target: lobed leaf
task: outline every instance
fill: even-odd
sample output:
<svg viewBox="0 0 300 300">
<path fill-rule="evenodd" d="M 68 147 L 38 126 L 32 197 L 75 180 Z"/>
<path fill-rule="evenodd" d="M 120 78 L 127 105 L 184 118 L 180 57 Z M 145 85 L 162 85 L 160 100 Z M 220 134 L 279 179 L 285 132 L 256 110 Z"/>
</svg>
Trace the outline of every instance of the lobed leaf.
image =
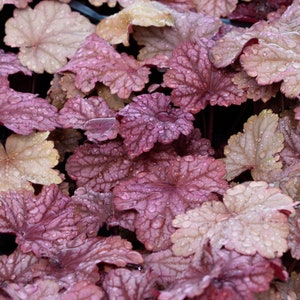
<svg viewBox="0 0 300 300">
<path fill-rule="evenodd" d="M 173 103 L 181 108 L 194 114 L 205 108 L 208 104 L 213 105 L 228 106 L 234 104 L 240 104 L 246 100 L 246 94 L 240 89 L 232 83 L 233 73 L 223 69 L 216 69 L 211 63 L 208 57 L 208 41 L 201 40 L 197 42 L 186 42 L 175 49 L 169 63 L 170 69 L 164 75 L 164 81 L 166 85 L 172 89 L 171 99 Z"/>
<path fill-rule="evenodd" d="M 272 113 L 271 110 L 263 110 L 259 115 L 250 117 L 244 125 L 243 133 L 239 133 L 230 137 L 228 144 L 224 149 L 226 169 L 227 172 L 226 179 L 231 180 L 246 170 L 251 170 L 251 174 L 254 180 L 263 180 L 272 182 L 276 174 L 281 170 L 282 164 L 278 153 L 282 150 L 284 146 L 283 144 L 284 138 L 282 133 L 277 128 L 279 119 L 277 115 Z"/>
<path fill-rule="evenodd" d="M 41 73 L 45 71 L 49 73 L 53 73 L 67 63 L 67 59 L 73 55 L 87 36 L 93 32 L 94 26 L 87 19 L 76 12 L 72 12 L 68 4 L 51 1 L 42 1 L 33 8 L 27 7 L 26 9 L 14 11 L 14 17 L 9 19 L 5 24 L 5 33 L 4 42 L 11 47 L 19 47 L 20 51 L 18 55 L 20 62 L 34 72 Z"/>
<path fill-rule="evenodd" d="M 28 136 L 10 135 L 6 141 L 5 147 L 0 143 L 0 159 L 1 163 L 0 170 L 0 191 L 8 191 L 9 189 L 18 190 L 22 189 L 33 190 L 30 182 L 39 184 L 48 185 L 52 183 L 61 183 L 62 181 L 58 171 L 52 169 L 58 162 L 58 154 L 57 150 L 53 148 L 54 144 L 52 141 L 45 141 L 49 134 L 49 132 L 38 132 Z"/>
<path fill-rule="evenodd" d="M 120 133 L 124 140 L 125 147 L 129 155 L 133 158 L 152 149 L 155 143 L 159 142 L 164 144 L 168 144 L 177 139 L 180 134 L 188 135 L 192 131 L 194 118 L 193 115 L 178 108 L 172 108 L 170 104 L 170 97 L 160 93 L 156 93 L 152 94 L 146 94 L 135 97 L 131 103 L 130 103 L 117 114 L 120 120 Z"/>
<path fill-rule="evenodd" d="M 132 91 L 140 91 L 148 81 L 148 76 L 150 72 L 149 68 L 144 66 L 144 65 L 125 53 L 118 53 L 114 48 L 101 38 L 95 34 L 91 34 L 85 41 L 80 48 L 66 65 L 58 71 L 61 72 L 68 72 L 70 71 L 76 74 L 75 83 L 76 87 L 85 92 L 90 92 L 94 87 L 96 82 L 101 82 L 110 87 L 111 93 L 116 94 L 121 98 L 125 99 L 129 97 Z"/>
<path fill-rule="evenodd" d="M 232 188 L 227 190 L 224 196 L 223 202 L 216 201 L 208 202 L 204 202 L 201 206 L 188 211 L 186 214 L 177 215 L 173 222 L 173 226 L 178 228 L 171 238 L 173 244 L 173 252 L 177 255 L 187 256 L 192 254 L 201 249 L 205 240 L 209 238 L 213 247 L 220 248 L 223 246 L 230 250 L 234 250 L 242 254 L 249 255 L 253 255 L 257 253 L 267 258 L 280 257 L 288 248 L 287 239 L 289 232 L 288 218 L 286 214 L 294 214 L 293 200 L 278 189 L 269 187 L 267 183 L 262 181 L 239 184 Z"/>
</svg>

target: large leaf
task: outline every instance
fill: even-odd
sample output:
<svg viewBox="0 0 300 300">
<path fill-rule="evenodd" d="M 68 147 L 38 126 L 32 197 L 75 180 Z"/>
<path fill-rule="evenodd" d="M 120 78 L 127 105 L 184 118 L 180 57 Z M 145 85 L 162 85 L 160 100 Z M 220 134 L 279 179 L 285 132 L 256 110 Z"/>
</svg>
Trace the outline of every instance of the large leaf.
<svg viewBox="0 0 300 300">
<path fill-rule="evenodd" d="M 176 255 L 187 256 L 194 253 L 200 249 L 206 239 L 209 238 L 213 247 L 220 248 L 224 246 L 228 249 L 237 251 L 246 255 L 252 255 L 256 253 L 268 258 L 280 257 L 288 248 L 287 239 L 289 232 L 288 218 L 287 214 L 294 213 L 293 203 L 293 199 L 281 193 L 279 189 L 269 187 L 267 183 L 262 181 L 258 182 L 247 182 L 228 189 L 224 196 L 223 202 L 217 201 L 207 202 L 203 203 L 200 207 L 187 211 L 187 213 L 176 216 L 172 225 L 178 228 L 171 238 L 173 244 L 173 250 Z"/>
<path fill-rule="evenodd" d="M 45 141 L 49 134 L 49 132 L 39 132 L 26 136 L 12 135 L 8 137 L 4 149 L 4 145 L 0 144 L 0 160 L 1 164 L 0 169 L 0 191 L 7 191 L 10 189 L 22 189 L 33 190 L 30 182 L 39 184 L 48 185 L 52 183 L 61 183 L 62 181 L 58 171 L 52 169 L 58 162 L 58 154 L 57 150 L 53 148 L 55 144 L 51 141 Z"/>
<path fill-rule="evenodd" d="M 69 5 L 53 1 L 42 1 L 36 5 L 34 9 L 27 7 L 26 9 L 14 11 L 14 17 L 9 19 L 5 25 L 6 35 L 4 39 L 5 43 L 12 47 L 19 47 L 20 51 L 18 56 L 22 64 L 31 70 L 40 73 L 46 72 L 53 73 L 67 62 L 67 58 L 72 56 L 86 37 L 94 31 L 94 27 L 87 19 L 76 12 L 72 12 Z"/>
</svg>

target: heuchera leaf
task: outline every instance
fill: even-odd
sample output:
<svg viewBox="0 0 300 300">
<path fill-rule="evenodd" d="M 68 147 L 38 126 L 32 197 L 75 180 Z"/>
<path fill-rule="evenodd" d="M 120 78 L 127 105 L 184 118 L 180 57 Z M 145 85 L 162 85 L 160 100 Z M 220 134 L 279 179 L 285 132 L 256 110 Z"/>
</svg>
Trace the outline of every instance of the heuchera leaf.
<svg viewBox="0 0 300 300">
<path fill-rule="evenodd" d="M 197 1 L 193 1 L 195 2 L 197 11 L 203 13 L 203 14 L 218 17 L 225 17 L 231 13 L 236 7 L 238 1 L 236 0 L 227 0 L 221 1 L 215 0 L 211 1 L 199 0 Z"/>
<path fill-rule="evenodd" d="M 137 43 L 144 46 L 139 52 L 138 58 L 141 60 L 160 55 L 164 55 L 170 57 L 172 56 L 172 52 L 177 46 L 186 41 L 195 41 L 201 38 L 210 38 L 215 34 L 221 25 L 221 21 L 219 19 L 190 11 L 184 12 L 178 12 L 170 9 L 170 11 L 174 19 L 174 26 L 170 27 L 166 26 L 161 28 L 151 27 L 147 28 L 143 27 L 138 27 L 134 29 L 133 36 Z"/>
<path fill-rule="evenodd" d="M 49 263 L 46 268 L 46 272 L 50 278 L 56 278 L 63 286 L 68 287 L 82 280 L 86 280 L 91 283 L 96 283 L 100 278 L 98 271 L 97 264 L 101 262 L 110 264 L 121 267 L 125 267 L 127 263 L 136 264 L 141 264 L 143 260 L 142 256 L 138 252 L 131 250 L 132 248 L 131 244 L 118 236 L 111 236 L 106 238 L 98 237 L 84 239 L 78 238 L 71 241 L 68 244 L 61 252 L 51 258 Z"/>
<path fill-rule="evenodd" d="M 16 54 L 12 53 L 5 53 L 1 48 L 0 51 L 0 75 L 5 77 L 9 75 L 9 74 L 13 74 L 18 72 L 22 72 L 26 75 L 31 75 L 31 71 L 28 70 L 28 69 L 21 65 L 21 64 Z"/>
<path fill-rule="evenodd" d="M 237 85 L 239 89 L 242 89 L 246 90 L 248 99 L 253 99 L 253 101 L 262 100 L 263 102 L 267 102 L 269 100 L 273 97 L 275 97 L 279 90 L 280 86 L 280 84 L 276 83 L 269 85 L 259 85 L 255 79 L 255 78 L 251 77 L 244 71 L 240 71 L 240 72 L 234 75 L 233 80 L 232 78 L 233 83 Z"/>
<path fill-rule="evenodd" d="M 110 300 L 127 299 L 154 299 L 157 293 L 155 288 L 156 274 L 149 270 L 145 272 L 123 269 L 119 269 L 111 270 L 106 276 L 103 283 L 103 288 L 106 292 Z"/>
<path fill-rule="evenodd" d="M 227 186 L 227 183 L 222 179 L 224 175 L 224 167 L 221 162 L 208 157 L 196 156 L 187 156 L 185 157 L 178 157 L 160 162 L 147 172 L 140 172 L 134 178 L 122 181 L 114 188 L 113 193 L 115 195 L 114 202 L 118 210 L 135 210 L 138 212 L 135 222 L 137 238 L 143 243 L 147 249 L 156 251 L 165 249 L 170 246 L 170 236 L 174 231 L 171 225 L 171 221 L 175 215 L 185 211 L 187 208 L 199 205 L 210 198 L 210 194 L 214 192 L 222 194 Z"/>
<path fill-rule="evenodd" d="M 173 226 L 179 229 L 172 235 L 171 239 L 174 244 L 172 250 L 177 255 L 187 256 L 194 253 L 203 247 L 203 242 L 209 238 L 213 247 L 220 248 L 223 246 L 230 250 L 234 250 L 246 255 L 252 255 L 256 253 L 268 258 L 280 257 L 288 249 L 287 240 L 289 231 L 288 218 L 286 214 L 294 213 L 293 203 L 293 199 L 284 194 L 277 188 L 270 188 L 266 182 L 258 181 L 260 182 L 248 182 L 239 184 L 232 188 L 227 190 L 224 196 L 223 202 L 216 201 L 208 202 L 204 202 L 200 207 L 190 210 L 185 214 L 177 215 L 173 222 Z"/>
<path fill-rule="evenodd" d="M 295 119 L 298 120 L 298 127 L 300 127 L 300 106 L 299 106 L 294 109 L 295 115 Z"/>
<path fill-rule="evenodd" d="M 113 187 L 121 180 L 127 177 L 132 173 L 134 165 L 134 161 L 130 160 L 125 150 L 122 142 L 117 140 L 112 141 L 99 144 L 91 144 L 87 143 L 77 148 L 73 155 L 69 157 L 66 165 L 66 169 L 70 177 L 76 181 L 78 187 L 84 186 L 97 192 L 110 192 Z"/>
<path fill-rule="evenodd" d="M 241 55 L 240 60 L 242 66 L 249 76 L 255 77 L 259 85 L 265 85 L 282 81 L 280 90 L 288 97 L 292 98 L 297 97 L 300 93 L 300 89 L 298 83 L 300 77 L 299 73 L 300 65 L 299 52 L 297 46 L 297 42 L 299 40 L 300 6 L 299 1 L 294 1 L 292 5 L 288 7 L 282 16 L 268 22 L 264 21 L 257 22 L 252 28 L 248 29 L 241 33 L 235 31 L 226 35 L 217 42 L 216 46 L 212 50 L 212 61 L 218 67 L 225 66 L 231 63 L 241 52 L 244 46 L 252 39 L 256 39 L 259 42 L 246 47 Z M 233 44 L 237 44 L 233 49 L 229 46 Z M 227 59 L 223 59 L 226 55 Z"/>
<path fill-rule="evenodd" d="M 298 260 L 300 259 L 300 246 L 299 248 L 300 242 L 300 214 L 299 209 L 296 209 L 296 214 L 293 216 L 289 218 L 290 232 L 288 238 L 288 243 L 292 257 Z"/>
<path fill-rule="evenodd" d="M 37 257 L 50 256 L 56 253 L 59 249 L 65 245 L 67 241 L 73 238 L 78 234 L 78 230 L 75 224 L 73 211 L 72 207 L 68 207 L 70 202 L 70 198 L 66 196 L 60 191 L 56 185 L 43 188 L 42 192 L 36 197 L 31 191 L 12 191 L 0 193 L 0 200 L 1 204 L 0 211 L 0 232 L 16 233 L 16 242 L 24 253 L 32 251 Z"/>
<path fill-rule="evenodd" d="M 193 115 L 178 108 L 172 108 L 170 104 L 170 97 L 160 93 L 156 93 L 152 94 L 146 94 L 135 97 L 132 102 L 120 111 L 117 116 L 120 120 L 120 133 L 124 140 L 125 147 L 129 155 L 133 158 L 152 149 L 155 143 L 159 142 L 164 144 L 168 144 L 177 139 L 181 133 L 187 135 L 192 131 L 194 118 Z"/>
<path fill-rule="evenodd" d="M 52 130 L 58 126 L 57 120 L 57 111 L 55 107 L 51 105 L 44 99 L 40 98 L 33 94 L 18 92 L 10 88 L 8 81 L 4 77 L 0 76 L 0 121 L 8 128 L 19 134 L 26 135 L 32 133 L 36 129 L 41 131 Z"/>
<path fill-rule="evenodd" d="M 93 34 L 88 37 L 68 63 L 58 71 L 61 72 L 69 71 L 76 74 L 75 85 L 84 92 L 90 92 L 94 87 L 96 82 L 101 82 L 110 87 L 111 93 L 113 94 L 117 93 L 120 98 L 128 98 L 132 91 L 139 91 L 143 89 L 148 80 L 148 76 L 150 72 L 149 68 L 144 66 L 143 64 L 125 53 L 119 53 L 110 45 L 104 40 L 95 34 Z"/>
<path fill-rule="evenodd" d="M 119 12 L 102 20 L 97 26 L 96 33 L 111 44 L 117 44 L 122 43 L 126 46 L 130 45 L 129 44 L 129 34 L 133 25 L 144 26 L 157 26 L 155 27 L 172 26 L 173 24 L 173 18 L 168 8 L 164 5 L 156 1 L 145 1 L 135 1 Z"/>
<path fill-rule="evenodd" d="M 246 100 L 246 96 L 245 92 L 232 83 L 233 73 L 223 69 L 216 69 L 211 63 L 208 57 L 208 41 L 203 39 L 197 42 L 187 42 L 175 49 L 169 63 L 170 69 L 164 75 L 164 81 L 167 86 L 173 89 L 171 98 L 173 103 L 177 106 L 192 113 L 196 113 L 205 108 L 208 104 L 213 105 L 228 106 L 232 104 L 240 104 Z"/>
<path fill-rule="evenodd" d="M 0 0 L 0 11 L 3 7 L 3 5 L 8 4 L 12 4 L 19 8 L 25 8 L 28 4 L 29 3 L 33 1 L 31 0 Z"/>
<path fill-rule="evenodd" d="M 53 73 L 59 68 L 66 64 L 68 58 L 72 56 L 86 37 L 94 31 L 94 26 L 87 19 L 76 12 L 72 12 L 70 8 L 67 4 L 51 1 L 42 1 L 33 8 L 27 7 L 26 9 L 14 11 L 14 17 L 9 19 L 5 24 L 5 29 L 6 35 L 4 38 L 5 43 L 12 47 L 19 47 L 20 49 L 18 56 L 22 64 L 31 70 L 40 73 L 46 72 Z"/>
<path fill-rule="evenodd" d="M 58 122 L 65 128 L 74 128 L 81 129 L 85 130 L 85 134 L 90 141 L 98 142 L 116 138 L 118 133 L 119 124 L 115 118 L 115 112 L 109 108 L 104 100 L 100 97 L 91 97 L 87 99 L 82 98 L 80 96 L 73 98 L 69 99 L 62 109 L 60 110 L 58 118 Z"/>
<path fill-rule="evenodd" d="M 234 251 L 229 251 L 225 249 L 219 250 L 213 249 L 206 245 L 200 258 L 196 260 L 184 271 L 179 279 L 178 279 L 165 290 L 160 293 L 159 300 L 181 300 L 187 297 L 193 298 L 198 295 L 197 299 L 232 300 L 245 299 L 250 300 L 254 300 L 254 293 L 267 290 L 271 281 L 275 276 L 275 272 L 278 262 L 266 259 L 257 254 L 253 256 L 242 255 Z M 284 273 L 283 269 L 281 272 Z"/>
<path fill-rule="evenodd" d="M 224 149 L 226 169 L 227 172 L 226 179 L 231 180 L 246 170 L 251 170 L 251 174 L 254 180 L 263 180 L 271 182 L 274 180 L 274 176 L 281 170 L 282 164 L 279 159 L 280 159 L 279 153 L 284 147 L 283 143 L 284 139 L 283 134 L 278 129 L 278 116 L 270 110 L 263 110 L 259 115 L 250 117 L 244 125 L 243 133 L 239 133 L 230 137 L 228 144 Z"/>
<path fill-rule="evenodd" d="M 144 263 L 144 267 L 147 269 L 153 270 L 157 276 L 156 282 L 163 286 L 167 287 L 171 283 L 177 280 L 188 267 L 191 262 L 191 257 L 184 257 L 174 256 L 170 248 L 166 250 L 152 253 L 144 257 L 145 262 Z"/>
<path fill-rule="evenodd" d="M 0 160 L 1 164 L 0 169 L 0 191 L 7 191 L 10 189 L 22 189 L 33 190 L 30 182 L 39 184 L 48 185 L 52 183 L 61 183 L 62 181 L 58 171 L 52 169 L 58 162 L 58 154 L 57 150 L 53 148 L 54 144 L 52 141 L 45 141 L 49 134 L 49 132 L 37 132 L 28 136 L 10 135 L 6 141 L 5 147 L 0 143 Z"/>
<path fill-rule="evenodd" d="M 92 190 L 82 187 L 77 189 L 72 197 L 72 202 L 75 207 L 75 217 L 76 223 L 82 233 L 84 233 L 89 237 L 93 236 L 97 236 L 99 229 L 113 214 L 112 209 L 112 193 L 99 193 Z"/>
<path fill-rule="evenodd" d="M 32 252 L 27 254 L 21 253 L 20 249 L 16 249 L 13 253 L 8 256 L 4 255 L 0 255 L 0 278 L 2 286 L 10 282 L 25 283 L 32 281 L 37 274 L 33 271 L 32 265 L 33 267 L 39 260 Z"/>
</svg>

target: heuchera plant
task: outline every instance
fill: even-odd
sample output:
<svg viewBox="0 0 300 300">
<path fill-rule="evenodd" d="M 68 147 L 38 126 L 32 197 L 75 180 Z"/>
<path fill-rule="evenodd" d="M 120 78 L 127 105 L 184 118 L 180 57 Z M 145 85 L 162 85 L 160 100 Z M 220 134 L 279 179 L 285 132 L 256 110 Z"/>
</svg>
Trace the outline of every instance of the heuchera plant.
<svg viewBox="0 0 300 300">
<path fill-rule="evenodd" d="M 0 299 L 60 300 L 115 299 L 210 299 L 214 300 L 293 299 L 300 298 L 300 56 L 300 0 L 239 1 L 235 0 L 157 0 L 24 1 L 0 0 L 1 45 L 0 62 Z"/>
</svg>

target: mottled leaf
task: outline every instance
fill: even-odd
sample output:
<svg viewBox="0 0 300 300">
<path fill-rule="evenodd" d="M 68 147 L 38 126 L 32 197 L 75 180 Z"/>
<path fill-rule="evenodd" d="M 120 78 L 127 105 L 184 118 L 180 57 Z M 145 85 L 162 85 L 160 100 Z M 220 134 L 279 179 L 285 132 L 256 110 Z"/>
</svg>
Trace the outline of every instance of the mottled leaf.
<svg viewBox="0 0 300 300">
<path fill-rule="evenodd" d="M 76 74 L 75 86 L 84 92 L 90 92 L 94 87 L 96 82 L 101 82 L 110 87 L 111 93 L 113 94 L 117 93 L 120 98 L 129 98 L 131 91 L 139 91 L 143 89 L 145 84 L 148 82 L 149 68 L 144 66 L 144 65 L 125 53 L 118 53 L 114 48 L 101 38 L 95 34 L 88 37 L 77 52 L 65 66 L 59 70 L 61 72 L 70 71 Z"/>
<path fill-rule="evenodd" d="M 233 73 L 224 69 L 216 69 L 211 63 L 208 57 L 208 49 L 206 43 L 211 43 L 205 40 L 201 40 L 197 42 L 187 42 L 175 49 L 169 63 L 170 69 L 164 74 L 164 81 L 167 86 L 173 89 L 171 96 L 172 102 L 177 106 L 192 113 L 196 113 L 205 108 L 208 104 L 213 105 L 228 106 L 234 104 L 240 104 L 246 100 L 246 94 L 240 89 L 232 83 Z"/>
<path fill-rule="evenodd" d="M 170 104 L 170 97 L 160 93 L 156 93 L 152 94 L 146 94 L 133 98 L 133 101 L 130 103 L 117 114 L 120 119 L 120 133 L 124 140 L 125 147 L 131 157 L 135 157 L 152 149 L 155 143 L 159 142 L 164 144 L 168 144 L 177 139 L 180 134 L 188 135 L 192 131 L 194 118 L 193 115 L 178 108 L 172 108 Z"/>
<path fill-rule="evenodd" d="M 287 214 L 294 213 L 293 204 L 293 200 L 276 188 L 269 187 L 267 183 L 261 181 L 259 182 L 247 182 L 236 186 L 227 190 L 224 196 L 223 202 L 216 201 L 208 202 L 204 202 L 200 207 L 190 210 L 185 214 L 177 215 L 173 222 L 173 226 L 179 229 L 172 235 L 171 239 L 174 244 L 172 250 L 177 255 L 187 256 L 194 253 L 200 249 L 206 239 L 209 238 L 213 247 L 220 248 L 223 246 L 230 250 L 234 250 L 246 255 L 253 255 L 256 253 L 268 258 L 280 257 L 288 248 L 287 239 L 289 232 L 288 218 Z"/>
<path fill-rule="evenodd" d="M 154 299 L 156 295 L 155 283 L 156 279 L 156 274 L 150 271 L 143 272 L 139 271 L 132 271 L 125 269 L 119 269 L 111 270 L 106 276 L 103 283 L 103 287 L 107 294 L 111 300 L 126 299 L 136 300 L 143 299 Z"/>
<path fill-rule="evenodd" d="M 16 242 L 24 253 L 33 252 L 37 257 L 50 256 L 56 253 L 59 249 L 65 245 L 67 241 L 73 238 L 78 234 L 78 230 L 75 224 L 74 215 L 72 207 L 68 207 L 70 202 L 70 198 L 64 195 L 55 184 L 44 188 L 40 194 L 36 196 L 30 191 L 12 191 L 0 193 L 0 200 L 1 204 L 0 215 L 0 232 L 16 233 Z"/>
<path fill-rule="evenodd" d="M 115 118 L 115 112 L 109 108 L 104 100 L 100 97 L 91 97 L 87 99 L 82 98 L 78 95 L 77 97 L 69 99 L 62 109 L 60 110 L 58 118 L 58 122 L 65 128 L 75 128 L 84 130 L 86 135 L 89 140 L 95 142 L 99 142 L 104 141 L 108 139 L 116 139 L 118 132 L 119 124 Z"/>
<path fill-rule="evenodd" d="M 138 213 L 135 222 L 137 238 L 143 243 L 147 249 L 156 251 L 165 249 L 170 246 L 170 236 L 174 231 L 171 225 L 171 220 L 178 214 L 183 212 L 188 208 L 200 205 L 202 202 L 210 199 L 210 195 L 214 192 L 222 194 L 227 186 L 227 184 L 222 178 L 224 175 L 224 167 L 221 161 L 217 161 L 212 158 L 199 156 L 187 156 L 185 157 L 178 157 L 160 162 L 159 164 L 155 165 L 147 172 L 140 172 L 134 178 L 122 181 L 114 188 L 113 192 L 115 196 L 114 202 L 118 210 L 136 210 Z"/>
</svg>

